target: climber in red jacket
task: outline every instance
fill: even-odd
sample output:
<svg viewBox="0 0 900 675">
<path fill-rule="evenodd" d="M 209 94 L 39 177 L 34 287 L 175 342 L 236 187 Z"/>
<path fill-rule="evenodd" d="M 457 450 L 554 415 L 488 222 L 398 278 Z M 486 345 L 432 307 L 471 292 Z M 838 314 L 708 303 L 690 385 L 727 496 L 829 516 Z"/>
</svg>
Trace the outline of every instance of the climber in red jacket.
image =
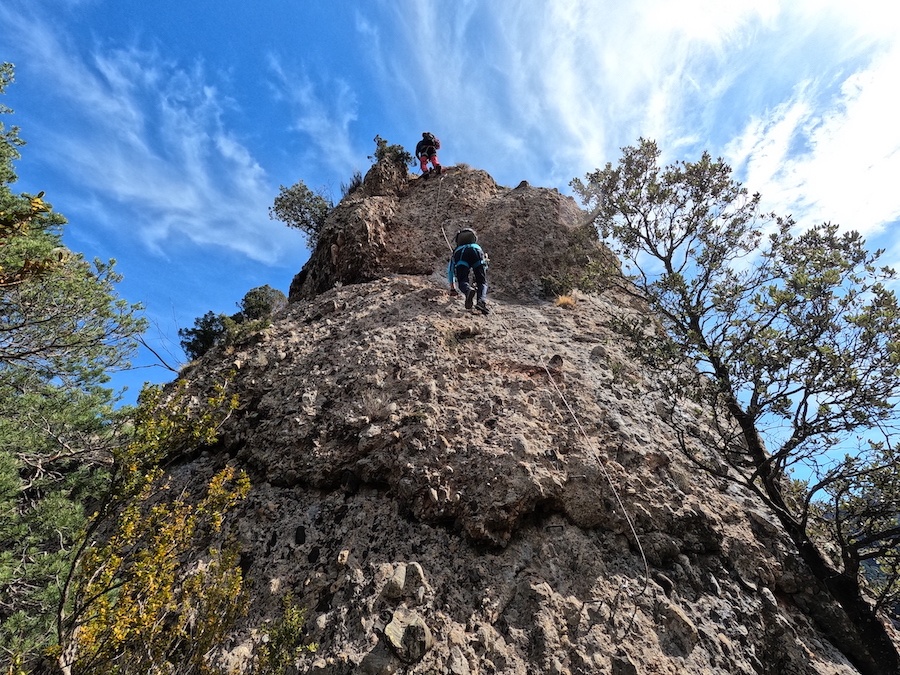
<svg viewBox="0 0 900 675">
<path fill-rule="evenodd" d="M 416 146 L 415 153 L 420 162 L 420 167 L 423 175 L 428 175 L 427 166 L 430 161 L 432 167 L 431 171 L 439 175 L 442 169 L 438 161 L 436 152 L 440 147 L 440 141 L 434 135 L 429 132 L 423 132 L 423 137 Z"/>
</svg>

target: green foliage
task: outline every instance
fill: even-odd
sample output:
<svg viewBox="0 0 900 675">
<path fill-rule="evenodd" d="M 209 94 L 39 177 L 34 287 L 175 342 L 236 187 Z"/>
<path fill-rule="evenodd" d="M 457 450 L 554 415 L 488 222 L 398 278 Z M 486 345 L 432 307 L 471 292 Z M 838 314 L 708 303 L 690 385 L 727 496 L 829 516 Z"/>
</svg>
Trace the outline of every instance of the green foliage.
<svg viewBox="0 0 900 675">
<path fill-rule="evenodd" d="M 586 182 L 576 179 L 571 184 L 589 207 L 599 232 L 625 261 L 635 296 L 646 300 L 660 318 L 665 332 L 633 329 L 638 348 L 653 359 L 678 353 L 693 358 L 703 378 L 669 362 L 657 365 L 668 372 L 671 398 L 705 401 L 719 435 L 712 448 L 732 464 L 724 479 L 737 475 L 773 509 L 810 567 L 859 627 L 869 655 L 886 651 L 889 641 L 872 618 L 859 588 L 862 560 L 876 559 L 892 570 L 900 538 L 896 517 L 900 477 L 882 454 L 898 421 L 897 397 L 900 390 L 900 307 L 885 282 L 895 277 L 893 270 L 876 265 L 882 252 L 869 253 L 861 236 L 827 223 L 796 233 L 793 220 L 758 212 L 759 195 L 749 196 L 725 163 L 704 153 L 700 160 L 660 167 L 656 143 L 642 139 L 637 147 L 624 148 L 620 162 L 588 174 Z M 795 466 L 814 473 L 805 499 L 796 499 L 784 478 Z M 857 450 L 854 460 L 835 462 L 832 457 L 860 434 L 885 440 Z M 686 438 L 684 418 L 676 414 L 673 419 L 688 455 L 712 471 L 716 470 Z M 816 534 L 823 531 L 840 546 L 839 570 L 833 569 Z M 815 500 L 829 498 L 833 522 L 816 517 Z M 895 597 L 897 585 L 880 591 L 882 598 Z M 874 506 L 884 501 L 892 511 L 887 516 Z M 896 576 L 886 575 L 887 584 L 896 584 Z"/>
<path fill-rule="evenodd" d="M 542 295 L 547 299 L 569 294 L 575 289 L 588 293 L 596 293 L 609 287 L 612 277 L 618 277 L 618 271 L 598 251 L 596 244 L 598 237 L 595 229 L 589 225 L 576 230 L 574 239 L 566 251 L 566 259 L 555 265 L 552 273 L 541 277 Z"/>
<path fill-rule="evenodd" d="M 57 265 L 20 283 L 0 288 L 0 379 L 9 377 L 12 370 L 23 369 L 44 380 L 54 379 L 75 382 L 104 381 L 108 372 L 129 367 L 128 358 L 136 347 L 136 337 L 146 328 L 146 321 L 138 315 L 142 308 L 115 297 L 115 286 L 122 278 L 114 272 L 114 261 L 106 263 L 97 260 L 91 265 L 74 253 Z M 42 232 L 26 235 L 3 249 L 0 259 L 9 260 L 23 246 L 49 239 L 58 244 L 59 236 Z"/>
<path fill-rule="evenodd" d="M 33 196 L 24 194 L 16 195 L 8 187 L 18 179 L 12 163 L 20 157 L 18 148 L 25 144 L 18 136 L 18 128 L 14 126 L 8 129 L 0 121 L 0 291 L 37 277 L 53 269 L 67 257 L 58 240 L 29 236 L 36 233 L 51 232 L 66 221 L 58 214 L 53 213 L 51 206 L 43 201 L 43 192 Z M 14 80 L 14 70 L 12 64 L 4 63 L 0 65 L 0 94 L 4 93 L 7 86 Z M 9 114 L 13 111 L 0 103 L 0 114 Z M 52 242 L 49 247 L 47 241 Z"/>
<path fill-rule="evenodd" d="M 267 285 L 251 289 L 239 303 L 240 313 L 243 321 L 253 321 L 270 318 L 286 306 L 287 299 L 284 293 Z"/>
<path fill-rule="evenodd" d="M 140 308 L 116 297 L 115 286 L 120 279 L 111 263 L 89 262 L 62 246 L 62 226 L 66 220 L 38 195 L 15 194 L 9 186 L 17 179 L 12 166 L 23 144 L 16 128 L 0 127 L 0 515 L 0 671 L 32 668 L 40 654 L 55 640 L 55 609 L 61 600 L 61 583 L 70 567 L 74 549 L 87 523 L 87 514 L 109 483 L 110 450 L 118 440 L 125 411 L 113 411 L 114 393 L 105 387 L 110 369 L 125 368 L 146 322 L 138 316 Z M 0 92 L 12 81 L 12 67 L 8 63 L 0 67 Z M 0 114 L 12 112 L 0 105 Z"/>
<path fill-rule="evenodd" d="M 257 666 L 255 672 L 259 675 L 284 675 L 292 667 L 303 652 L 316 652 L 317 644 L 303 644 L 303 628 L 306 617 L 305 609 L 296 605 L 292 596 L 289 592 L 282 598 L 283 612 L 279 619 L 268 626 L 265 640 L 260 643 L 257 654 Z"/>
<path fill-rule="evenodd" d="M 20 157 L 17 147 L 25 144 L 18 138 L 18 128 L 14 126 L 8 129 L 0 120 L 0 184 L 5 185 L 16 181 L 16 175 L 12 163 Z M 14 81 L 14 66 L 10 63 L 5 62 L 0 65 L 0 95 L 4 94 L 8 85 Z M 13 112 L 7 106 L 0 104 L 0 115 Z"/>
<path fill-rule="evenodd" d="M 181 339 L 180 343 L 189 360 L 195 360 L 214 347 L 225 342 L 226 330 L 224 322 L 227 317 L 222 314 L 217 314 L 213 311 L 209 311 L 201 317 L 195 319 L 193 328 L 179 329 L 178 334 Z"/>
<path fill-rule="evenodd" d="M 147 485 L 146 490 L 120 515 L 110 539 L 86 551 L 81 562 L 79 594 L 91 600 L 90 605 L 73 607 L 85 617 L 73 632 L 63 663 L 72 664 L 79 673 L 177 672 L 192 673 L 213 672 L 204 659 L 210 650 L 220 645 L 223 638 L 245 607 L 237 551 L 202 545 L 209 538 L 219 535 L 223 514 L 247 493 L 246 477 L 238 478 L 227 468 L 214 477 L 205 496 L 195 504 L 188 503 L 189 495 L 179 496 L 159 502 L 161 491 L 165 498 L 168 486 Z M 184 557 L 191 559 L 192 567 L 185 571 Z"/>
<path fill-rule="evenodd" d="M 136 347 L 136 338 L 146 327 L 146 321 L 138 316 L 142 308 L 138 305 L 131 305 L 115 296 L 115 286 L 122 278 L 114 272 L 114 261 L 89 263 L 63 246 L 61 228 L 65 221 L 41 196 L 15 195 L 8 185 L 16 178 L 10 163 L 19 155 L 17 148 L 22 144 L 14 130 L 0 134 L 0 182 L 0 381 L 14 377 L 14 372 L 25 371 L 44 381 L 55 380 L 79 384 L 101 381 L 108 370 L 127 367 L 127 359 Z M 11 78 L 11 67 L 6 64 L 0 70 L 0 83 L 4 87 Z"/>
<path fill-rule="evenodd" d="M 225 468 L 201 495 L 170 494 L 159 464 L 174 452 L 212 442 L 218 425 L 237 403 L 221 389 L 208 401 L 196 403 L 181 384 L 168 396 L 153 388 L 143 391 L 138 408 L 114 410 L 114 393 L 104 387 L 111 369 L 124 368 L 145 325 L 139 308 L 116 297 L 114 262 L 88 262 L 62 245 L 62 218 L 39 196 L 13 194 L 10 185 L 16 178 L 12 165 L 22 144 L 15 129 L 0 128 L 0 672 L 20 674 L 51 669 L 46 659 L 53 656 L 64 673 L 77 661 L 77 673 L 156 672 L 209 672 L 202 656 L 217 643 L 240 609 L 240 576 L 233 551 L 221 531 L 223 514 L 247 491 L 247 478 Z M 246 312 L 260 314 L 277 299 L 264 291 L 246 299 Z M 0 91 L 12 80 L 12 67 L 0 66 Z"/>
<path fill-rule="evenodd" d="M 881 442 L 870 442 L 869 452 L 846 456 L 841 464 L 833 470 L 833 478 L 825 482 L 822 489 L 825 495 L 814 507 L 810 516 L 810 526 L 823 535 L 823 540 L 837 540 L 844 557 L 865 567 L 877 607 L 888 610 L 896 621 L 900 618 L 900 548 L 897 544 L 897 535 L 884 536 L 900 529 L 900 480 L 896 474 L 900 457 L 896 448 Z"/>
<path fill-rule="evenodd" d="M 188 608 L 192 639 L 199 645 L 218 636 L 240 607 L 234 592 L 239 581 L 233 549 L 224 544 L 211 545 L 223 514 L 246 489 L 246 478 L 230 472 L 215 477 L 206 495 L 192 503 L 188 494 L 167 498 L 167 486 L 161 482 L 160 463 L 175 450 L 213 442 L 217 427 L 237 403 L 220 387 L 208 401 L 196 405 L 183 385 L 167 398 L 159 387 L 143 390 L 137 410 L 105 411 L 94 395 L 49 387 L 16 401 L 0 400 L 24 413 L 19 417 L 0 415 L 0 584 L 0 667 L 17 662 L 33 668 L 43 654 L 62 654 L 54 645 L 67 644 L 69 655 L 83 652 L 74 639 L 82 634 L 78 617 L 95 617 L 84 623 L 96 632 L 102 629 L 89 606 L 99 591 L 97 579 L 130 578 L 143 566 L 154 571 L 156 587 L 148 588 L 130 582 L 97 600 L 111 626 L 115 617 L 135 614 L 122 603 L 114 606 L 128 596 L 141 604 L 142 612 L 149 606 Z M 167 614 L 166 634 L 130 632 L 131 638 L 156 644 L 172 637 L 180 624 Z M 175 574 L 174 562 L 182 566 L 195 559 L 194 569 L 167 585 L 160 573 Z M 78 672 L 117 672 L 100 668 Z"/>
<path fill-rule="evenodd" d="M 58 618 L 59 647 L 55 651 L 61 670 L 87 674 L 146 672 L 187 673 L 215 673 L 205 660 L 209 651 L 219 645 L 244 607 L 237 553 L 221 535 L 224 517 L 249 491 L 248 477 L 228 466 L 213 477 L 205 494 L 197 498 L 183 491 L 173 493 L 159 465 L 172 452 L 214 442 L 218 426 L 238 404 L 234 396 L 229 396 L 223 384 L 203 404 L 195 404 L 183 381 L 170 395 L 157 386 L 142 390 L 129 441 L 115 448 L 105 496 L 99 503 L 74 558 L 70 574 L 63 586 Z"/>
<path fill-rule="evenodd" d="M 181 340 L 181 345 L 190 360 L 196 360 L 215 346 L 236 344 L 269 325 L 273 316 L 287 305 L 287 297 L 280 291 L 265 285 L 250 290 L 238 304 L 240 311 L 230 316 L 210 311 L 195 320 L 193 328 L 179 329 L 178 333 Z"/>
<path fill-rule="evenodd" d="M 607 264 L 599 260 L 588 259 L 583 261 L 578 265 L 564 266 L 547 275 L 541 277 L 541 293 L 544 298 L 553 298 L 569 294 L 574 290 L 578 290 L 588 293 L 596 293 L 608 287 L 611 273 Z"/>
<path fill-rule="evenodd" d="M 410 165 L 414 165 L 414 158 L 401 144 L 390 144 L 384 139 L 377 134 L 374 139 L 376 146 L 375 154 L 368 158 L 378 164 L 394 165 L 405 168 Z"/>
<path fill-rule="evenodd" d="M 60 246 L 52 248 L 38 246 L 41 239 L 34 237 L 27 239 L 29 234 L 46 231 L 65 222 L 63 218 L 57 214 L 52 213 L 52 207 L 43 200 L 43 191 L 36 196 L 22 195 L 15 195 L 4 185 L 0 190 L 0 246 L 5 247 L 0 258 L 0 289 L 5 289 L 22 283 L 27 280 L 37 278 L 55 269 L 67 261 L 68 252 Z"/>
<path fill-rule="evenodd" d="M 328 215 L 333 208 L 333 204 L 321 192 L 316 193 L 309 189 L 302 180 L 290 187 L 280 186 L 278 194 L 269 210 L 270 218 L 283 222 L 290 227 L 298 229 L 306 234 L 309 248 L 314 248 L 317 242 L 319 234 L 324 226 Z"/>
<path fill-rule="evenodd" d="M 33 468 L 10 452 L 0 450 L 0 510 L 0 538 L 3 542 L 0 558 L 0 609 L 3 619 L 0 629 L 0 643 L 5 647 L 0 662 L 11 655 L 37 655 L 55 640 L 55 611 L 60 599 L 60 581 L 67 574 L 73 548 L 86 523 L 85 505 L 94 491 L 102 488 L 102 470 L 88 465 L 65 465 L 61 462 L 44 462 L 52 475 L 37 475 Z"/>
<path fill-rule="evenodd" d="M 341 188 L 342 198 L 352 194 L 363 185 L 363 177 L 361 171 L 355 171 L 348 185 L 341 182 Z"/>
</svg>

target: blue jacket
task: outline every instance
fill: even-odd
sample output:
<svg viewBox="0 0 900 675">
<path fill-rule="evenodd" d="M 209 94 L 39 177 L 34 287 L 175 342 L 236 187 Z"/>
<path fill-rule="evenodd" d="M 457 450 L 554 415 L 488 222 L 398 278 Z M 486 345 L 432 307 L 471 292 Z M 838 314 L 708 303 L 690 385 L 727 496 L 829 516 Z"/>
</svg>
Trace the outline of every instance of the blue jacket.
<svg viewBox="0 0 900 675">
<path fill-rule="evenodd" d="M 483 249 L 476 243 L 460 245 L 454 251 L 448 264 L 447 275 L 449 284 L 453 286 L 455 278 L 455 268 L 459 265 L 464 265 L 473 268 L 486 265 Z"/>
</svg>

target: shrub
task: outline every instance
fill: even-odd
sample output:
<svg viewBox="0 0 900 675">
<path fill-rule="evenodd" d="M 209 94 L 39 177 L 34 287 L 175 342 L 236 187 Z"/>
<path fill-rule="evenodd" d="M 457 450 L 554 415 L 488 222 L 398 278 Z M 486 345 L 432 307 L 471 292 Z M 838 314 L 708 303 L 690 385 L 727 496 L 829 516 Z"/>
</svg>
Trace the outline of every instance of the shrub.
<svg viewBox="0 0 900 675">
<path fill-rule="evenodd" d="M 617 275 L 618 271 L 597 246 L 598 237 L 593 227 L 585 226 L 577 230 L 562 262 L 558 264 L 551 274 L 541 277 L 542 294 L 546 299 L 569 294 L 575 289 L 587 293 L 597 293 L 608 287 L 612 277 Z"/>
<path fill-rule="evenodd" d="M 414 165 L 413 156 L 399 144 L 390 144 L 384 139 L 377 134 L 374 139 L 376 146 L 376 150 L 373 156 L 369 156 L 369 159 L 381 164 L 394 164 L 400 166 Z"/>
<path fill-rule="evenodd" d="M 63 587 L 58 616 L 58 646 L 52 650 L 62 671 L 83 675 L 127 673 L 213 673 L 206 661 L 208 652 L 221 644 L 243 607 L 242 578 L 236 551 L 221 534 L 224 517 L 249 491 L 249 478 L 227 466 L 212 478 L 203 496 L 193 496 L 182 490 L 173 496 L 160 468 L 162 460 L 176 451 L 214 442 L 217 428 L 237 405 L 236 398 L 227 394 L 224 386 L 217 387 L 204 406 L 190 405 L 193 399 L 183 382 L 168 397 L 160 387 L 145 387 L 134 418 L 134 433 L 129 443 L 115 450 L 108 487 L 73 558 L 71 569 Z"/>
<path fill-rule="evenodd" d="M 348 185 L 341 182 L 341 188 L 342 198 L 352 194 L 363 185 L 363 177 L 361 171 L 355 171 Z"/>
<path fill-rule="evenodd" d="M 230 316 L 210 311 L 195 320 L 193 328 L 179 329 L 178 334 L 181 339 L 180 343 L 189 360 L 196 360 L 215 346 L 238 344 L 251 335 L 269 326 L 274 315 L 286 306 L 287 299 L 283 292 L 265 285 L 250 290 L 238 305 L 240 311 Z"/>
<path fill-rule="evenodd" d="M 290 227 L 300 230 L 306 234 L 309 248 L 314 248 L 320 232 L 325 224 L 327 217 L 333 208 L 331 201 L 325 197 L 322 191 L 314 192 L 307 187 L 303 181 L 299 181 L 289 188 L 281 186 L 273 204 L 269 209 L 269 215 L 271 219 L 280 220 Z"/>
<path fill-rule="evenodd" d="M 288 593 L 282 598 L 283 610 L 282 616 L 270 625 L 266 633 L 268 639 L 259 645 L 257 656 L 257 667 L 255 672 L 261 675 L 282 675 L 292 666 L 303 652 L 316 652 L 317 644 L 303 644 L 303 627 L 305 623 L 306 614 L 305 609 L 295 604 L 292 594 Z"/>
</svg>

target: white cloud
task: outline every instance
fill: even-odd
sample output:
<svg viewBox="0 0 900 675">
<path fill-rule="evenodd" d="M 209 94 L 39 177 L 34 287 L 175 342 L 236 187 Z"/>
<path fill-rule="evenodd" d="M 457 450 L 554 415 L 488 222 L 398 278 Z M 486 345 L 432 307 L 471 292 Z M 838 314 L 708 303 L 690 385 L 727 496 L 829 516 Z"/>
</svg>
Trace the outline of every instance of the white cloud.
<svg viewBox="0 0 900 675">
<path fill-rule="evenodd" d="M 776 151 L 778 133 L 797 140 L 789 125 L 814 125 L 833 92 L 833 82 L 893 33 L 884 26 L 892 21 L 866 0 L 852 6 L 840 0 L 747 0 L 725 3 L 708 0 L 645 0 L 631 3 L 569 0 L 542 5 L 524 0 L 500 3 L 472 2 L 399 4 L 384 2 L 357 20 L 361 43 L 369 48 L 379 88 L 387 92 L 384 102 L 413 101 L 408 124 L 425 125 L 443 137 L 446 152 L 512 183 L 523 177 L 541 184 L 565 185 L 571 177 L 618 158 L 620 145 L 634 143 L 639 135 L 657 139 L 666 158 L 694 158 L 704 148 L 718 156 L 741 130 L 774 136 L 747 140 L 762 152 L 754 161 L 762 167 L 764 158 L 781 164 L 768 170 L 786 180 L 791 174 Z M 824 144 L 826 136 L 840 137 L 837 118 L 832 129 L 822 123 L 813 140 Z M 777 190 L 785 195 L 805 188 L 801 172 L 793 184 L 783 181 Z M 847 137 L 847 153 L 857 143 Z M 847 113 L 859 120 L 860 109 Z M 828 185 L 820 174 L 809 176 Z"/>
<path fill-rule="evenodd" d="M 261 262 L 275 262 L 278 250 L 278 235 L 267 221 L 266 210 L 273 189 L 266 183 L 264 172 L 245 147 L 221 125 L 224 102 L 218 92 L 207 84 L 201 68 L 189 73 L 154 56 L 131 51 L 96 55 L 96 64 L 103 77 L 82 77 L 72 103 L 83 109 L 81 134 L 57 138 L 55 143 L 69 159 L 68 167 L 86 187 L 106 194 L 134 217 L 142 239 L 150 246 L 161 248 L 182 237 L 201 245 L 216 245 L 238 251 Z M 111 115 L 108 109 L 114 105 L 118 109 Z M 88 99 L 100 105 L 84 105 Z"/>
<path fill-rule="evenodd" d="M 307 155 L 310 162 L 323 165 L 336 173 L 346 175 L 356 168 L 357 157 L 350 140 L 350 125 L 357 120 L 357 99 L 351 86 L 344 80 L 335 78 L 318 85 L 303 69 L 296 73 L 287 71 L 275 56 L 269 58 L 269 67 L 276 79 L 276 97 L 289 103 L 293 122 L 293 131 L 301 132 L 309 145 Z"/>
<path fill-rule="evenodd" d="M 13 34 L 28 35 L 28 67 L 39 75 L 54 98 L 47 101 L 58 109 L 55 126 L 44 131 L 38 142 L 42 163 L 64 173 L 79 192 L 68 197 L 66 213 L 78 213 L 108 227 L 122 227 L 153 250 L 161 253 L 188 240 L 199 246 L 217 246 L 237 252 L 259 262 L 273 264 L 286 254 L 298 254 L 298 240 L 268 218 L 267 209 L 275 192 L 251 152 L 223 125 L 222 116 L 234 104 L 218 91 L 200 63 L 188 69 L 165 59 L 158 52 L 134 47 L 109 50 L 94 48 L 89 60 L 83 60 L 77 51 L 47 24 L 26 16 L 0 15 L 0 19 Z"/>
<path fill-rule="evenodd" d="M 851 74 L 843 80 L 836 96 L 823 100 L 817 83 L 807 82 L 797 87 L 793 98 L 765 117 L 758 116 L 749 121 L 743 133 L 729 147 L 728 158 L 745 174 L 744 181 L 750 189 L 760 191 L 769 205 L 808 223 L 831 221 L 867 234 L 877 234 L 900 217 L 900 196 L 896 189 L 896 178 L 900 173 L 900 127 L 896 123 L 896 84 L 900 79 L 900 43 L 896 43 L 873 59 L 865 68 Z"/>
<path fill-rule="evenodd" d="M 687 101 L 733 76 L 726 72 L 708 76 L 708 66 L 737 34 L 753 22 L 768 21 L 775 11 L 773 2 L 716 3 L 697 1 L 677 5 L 661 0 L 630 3 L 571 0 L 535 7 L 533 2 L 522 1 L 498 3 L 479 2 L 402 5 L 382 3 L 383 20 L 368 20 L 362 25 L 380 24 L 385 34 L 367 42 L 373 49 L 390 44 L 392 53 L 378 53 L 380 85 L 390 91 L 416 91 L 417 110 L 409 113 L 422 124 L 428 119 L 470 163 L 487 168 L 497 175 L 525 173 L 530 180 L 559 184 L 618 155 L 618 148 L 642 135 L 657 138 L 665 148 L 667 140 L 704 136 L 679 127 Z"/>
<path fill-rule="evenodd" d="M 307 145 L 300 160 L 323 172 L 346 176 L 359 163 L 354 128 L 380 115 L 411 136 L 388 140 L 407 143 L 427 128 L 443 138 L 442 158 L 485 168 L 509 185 L 521 179 L 562 188 L 573 177 L 619 157 L 619 147 L 643 136 L 657 139 L 667 158 L 695 158 L 702 149 L 736 158 L 746 184 L 795 212 L 874 229 L 898 217 L 887 178 L 898 175 L 898 126 L 890 119 L 892 83 L 900 81 L 897 62 L 896 22 L 866 0 L 745 0 L 723 3 L 712 0 L 561 1 L 557 2 L 462 0 L 451 3 L 399 3 L 384 1 L 355 8 L 352 43 L 365 54 L 366 72 L 312 71 L 302 55 L 270 58 L 269 69 L 281 103 L 290 108 L 290 124 Z M 147 242 L 160 247 L 181 237 L 226 246 L 260 260 L 273 260 L 284 243 L 265 215 L 274 191 L 254 153 L 225 121 L 234 106 L 200 64 L 187 68 L 148 50 L 96 51 L 93 61 L 80 61 L 77 52 L 43 23 L 0 9 L 0 19 L 29 51 L 29 58 L 79 112 L 70 114 L 76 133 L 58 134 L 59 162 L 94 192 L 106 190 Z M 874 61 L 872 49 L 886 50 Z"/>
</svg>

